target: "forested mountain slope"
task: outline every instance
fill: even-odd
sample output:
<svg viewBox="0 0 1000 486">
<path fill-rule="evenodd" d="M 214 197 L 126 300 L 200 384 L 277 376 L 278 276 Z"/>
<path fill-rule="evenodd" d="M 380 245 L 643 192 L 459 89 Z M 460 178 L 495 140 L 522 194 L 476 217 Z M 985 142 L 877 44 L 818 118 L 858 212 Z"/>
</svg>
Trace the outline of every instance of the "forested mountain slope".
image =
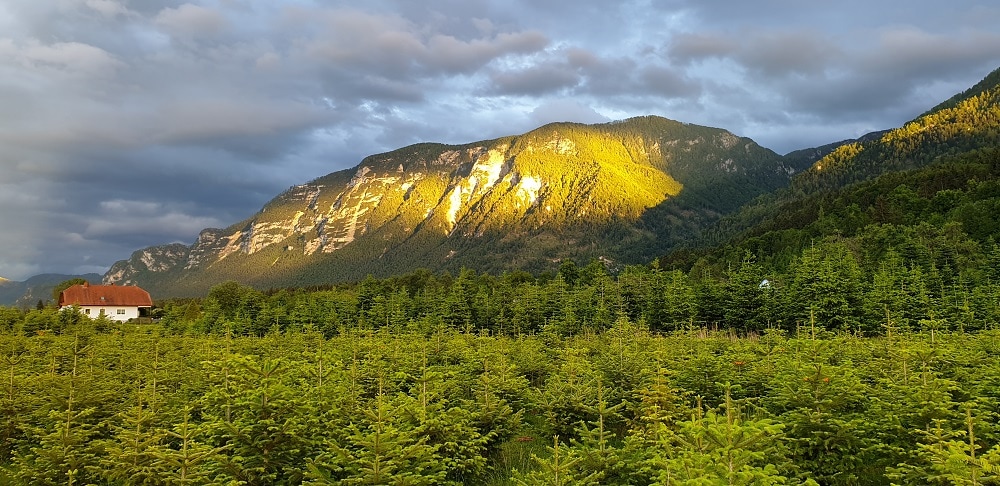
<svg viewBox="0 0 1000 486">
<path fill-rule="evenodd" d="M 725 130 L 686 124 L 658 117 L 643 117 L 599 125 L 551 124 L 522 135 L 455 146 L 424 143 L 369 157 L 353 169 L 336 172 L 291 189 L 275 198 L 250 219 L 225 229 L 205 229 L 191 247 L 176 244 L 137 251 L 129 260 L 118 262 L 105 276 L 104 283 L 136 283 L 159 295 L 196 295 L 230 278 L 259 288 L 321 284 L 360 279 L 368 273 L 385 276 L 424 267 L 433 270 L 468 267 L 483 271 L 522 269 L 536 272 L 557 267 L 559 261 L 568 257 L 583 261 L 598 257 L 614 264 L 646 263 L 678 243 L 698 235 L 704 227 L 758 195 L 786 185 L 796 166 L 784 163 L 779 155 Z"/>
<path fill-rule="evenodd" d="M 887 172 L 923 167 L 938 160 L 944 156 L 960 154 L 981 148 L 1000 145 L 1000 68 L 972 88 L 955 96 L 899 128 L 887 131 L 880 137 L 844 145 L 814 164 L 809 170 L 795 178 L 792 191 L 807 192 L 840 187 L 846 184 L 866 180 Z"/>
<path fill-rule="evenodd" d="M 849 240 L 861 258 L 864 265 L 877 265 L 877 256 L 889 249 L 902 247 L 905 240 L 920 233 L 946 231 L 953 236 L 954 252 L 974 245 L 978 254 L 986 253 L 1000 234 L 995 215 L 1000 214 L 1000 151 L 1000 70 L 995 71 L 974 87 L 943 103 L 900 128 L 841 145 L 804 172 L 795 176 L 788 188 L 763 196 L 723 219 L 707 233 L 708 238 L 697 245 L 670 254 L 662 263 L 686 269 L 704 256 L 703 265 L 733 260 L 748 251 L 764 264 L 771 262 L 780 270 L 806 248 L 823 239 Z"/>
</svg>

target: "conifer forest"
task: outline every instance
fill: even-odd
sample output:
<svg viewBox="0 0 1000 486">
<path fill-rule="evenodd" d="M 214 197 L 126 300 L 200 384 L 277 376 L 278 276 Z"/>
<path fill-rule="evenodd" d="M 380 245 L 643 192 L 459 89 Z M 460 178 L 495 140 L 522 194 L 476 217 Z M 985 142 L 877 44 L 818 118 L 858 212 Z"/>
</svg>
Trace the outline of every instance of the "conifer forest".
<svg viewBox="0 0 1000 486">
<path fill-rule="evenodd" d="M 260 291 L 231 281 L 217 285 L 203 298 L 159 301 L 154 322 L 120 324 L 101 317 L 92 320 L 73 310 L 0 308 L 0 480 L 7 484 L 462 484 L 505 485 L 635 484 L 764 485 L 998 484 L 1000 478 L 1000 286 L 988 263 L 1000 255 L 997 248 L 964 256 L 980 263 L 964 267 L 955 252 L 941 252 L 926 233 L 870 266 L 840 239 L 817 241 L 780 272 L 748 255 L 724 265 L 697 265 L 688 271 L 649 265 L 610 270 L 598 260 L 582 266 L 565 260 L 557 273 L 534 276 L 521 271 L 494 276 L 465 269 L 457 275 L 424 271 L 336 287 Z"/>
</svg>

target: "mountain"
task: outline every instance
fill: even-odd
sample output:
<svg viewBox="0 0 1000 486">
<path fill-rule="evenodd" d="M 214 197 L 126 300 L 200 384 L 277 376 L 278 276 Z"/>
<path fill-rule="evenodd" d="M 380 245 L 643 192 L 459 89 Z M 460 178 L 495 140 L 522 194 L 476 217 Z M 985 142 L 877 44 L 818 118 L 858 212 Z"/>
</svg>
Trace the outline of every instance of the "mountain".
<svg viewBox="0 0 1000 486">
<path fill-rule="evenodd" d="M 785 262 L 814 242 L 827 238 L 848 240 L 856 237 L 852 247 L 859 250 L 872 241 L 882 241 L 885 246 L 896 246 L 918 232 L 924 243 L 938 237 L 927 226 L 950 229 L 949 238 L 961 233 L 960 243 L 987 248 L 1000 239 L 1000 229 L 995 217 L 1000 211 L 1000 120 L 1000 68 L 968 90 L 958 94 L 898 128 L 866 135 L 860 139 L 788 154 L 785 163 L 796 164 L 818 155 L 811 167 L 793 177 L 789 187 L 765 195 L 724 218 L 704 233 L 711 236 L 702 241 L 699 248 L 673 252 L 660 262 L 669 267 L 687 267 L 701 257 L 722 262 L 748 250 L 762 261 Z M 954 270 L 956 262 L 943 262 Z"/>
<path fill-rule="evenodd" d="M 16 281 L 0 278 L 0 305 L 9 306 L 34 306 L 38 300 L 48 301 L 52 299 L 52 289 L 57 285 L 67 280 L 81 278 L 94 282 L 100 282 L 104 276 L 94 273 L 81 275 L 45 274 L 33 276 L 24 281 Z"/>
<path fill-rule="evenodd" d="M 792 184 L 793 189 L 806 192 L 834 188 L 873 178 L 888 172 L 924 167 L 947 155 L 955 155 L 1000 144 L 1000 69 L 997 69 L 971 88 L 940 104 L 899 128 L 882 132 L 881 136 L 873 136 L 840 146 L 817 162 L 807 171 L 795 178 Z"/>
<path fill-rule="evenodd" d="M 423 143 L 368 157 L 352 169 L 335 172 L 281 193 L 251 218 L 224 229 L 203 229 L 194 245 L 173 244 L 137 250 L 129 259 L 115 263 L 104 277 L 104 283 L 138 284 L 159 296 L 200 295 L 216 283 L 232 279 L 258 288 L 326 284 L 363 278 L 367 274 L 383 276 L 417 269 L 456 270 L 464 266 L 490 272 L 518 269 L 537 271 L 556 268 L 564 257 L 584 262 L 597 257 L 610 264 L 645 263 L 700 233 L 703 228 L 760 194 L 785 186 L 797 169 L 775 153 L 728 131 L 650 116 L 597 125 L 565 123 L 550 124 L 521 135 L 460 145 Z"/>
<path fill-rule="evenodd" d="M 883 130 L 881 131 L 871 132 L 856 139 L 849 139 L 816 147 L 798 150 L 785 154 L 784 158 L 786 165 L 804 170 L 810 168 L 817 162 L 843 146 L 852 144 L 868 142 L 880 138 L 891 130 Z"/>
</svg>

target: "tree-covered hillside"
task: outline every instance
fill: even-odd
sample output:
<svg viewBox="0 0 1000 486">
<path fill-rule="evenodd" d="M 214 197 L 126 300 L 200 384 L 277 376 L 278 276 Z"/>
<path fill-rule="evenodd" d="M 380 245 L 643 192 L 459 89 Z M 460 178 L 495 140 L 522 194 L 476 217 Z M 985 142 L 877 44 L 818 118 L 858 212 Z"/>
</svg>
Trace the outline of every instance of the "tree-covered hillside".
<svg viewBox="0 0 1000 486">
<path fill-rule="evenodd" d="M 157 295 L 200 295 L 217 283 L 232 279 L 257 287 L 318 285 L 362 279 L 365 275 L 387 276 L 424 268 L 456 272 L 463 267 L 496 273 L 518 269 L 537 273 L 555 269 L 561 259 L 605 258 L 620 264 L 646 263 L 681 242 L 699 235 L 706 226 L 758 195 L 786 185 L 794 168 L 783 163 L 780 155 L 721 129 L 686 124 L 658 117 L 643 117 L 599 125 L 553 123 L 522 135 L 455 146 L 426 143 L 368 157 L 353 169 L 337 172 L 291 189 L 275 198 L 250 219 L 225 229 L 205 229 L 194 246 L 170 245 L 139 250 L 131 258 L 117 263 L 105 276 L 105 283 L 137 283 Z"/>
<path fill-rule="evenodd" d="M 384 327 L 373 322 L 345 324 L 328 337 L 307 321 L 262 335 L 234 336 L 226 331 L 244 319 L 238 314 L 220 320 L 217 333 L 180 335 L 159 327 L 126 325 L 98 330 L 90 320 L 73 323 L 58 333 L 0 333 L 0 353 L 5 357 L 0 409 L 0 482 L 15 485 L 97 484 L 180 484 L 323 485 L 329 484 L 636 485 L 654 484 L 785 485 L 996 484 L 1000 479 L 1000 369 L 995 361 L 1000 341 L 996 329 L 972 334 L 927 328 L 919 333 L 899 330 L 877 339 L 804 328 L 795 334 L 776 330 L 741 338 L 732 333 L 697 330 L 659 335 L 621 315 L 605 332 L 564 337 L 552 332 L 510 335 L 463 332 L 418 321 Z M 224 288 L 204 302 L 208 313 L 226 309 Z"/>
<path fill-rule="evenodd" d="M 974 267 L 983 260 L 965 258 L 971 254 L 985 254 L 1000 237 L 996 217 L 1000 204 L 996 189 L 1000 184 L 1000 69 L 976 85 L 902 127 L 851 143 L 841 144 L 809 170 L 794 177 L 790 187 L 759 198 L 723 219 L 701 240 L 669 254 L 660 262 L 667 268 L 721 265 L 749 251 L 764 266 L 780 272 L 808 248 L 822 241 L 838 240 L 847 246 L 865 269 L 870 270 L 884 263 L 887 254 L 904 251 L 913 239 L 923 242 L 944 238 L 928 247 L 934 266 L 925 265 L 925 271 L 950 275 L 980 271 Z"/>
<path fill-rule="evenodd" d="M 922 167 L 937 161 L 942 157 L 953 156 L 984 148 L 1000 146 L 1000 68 L 972 88 L 959 94 L 899 128 L 885 132 L 881 137 L 843 145 L 816 163 L 806 172 L 796 177 L 792 185 L 792 194 L 828 189 L 835 189 L 851 183 L 866 180 L 888 172 Z"/>
</svg>

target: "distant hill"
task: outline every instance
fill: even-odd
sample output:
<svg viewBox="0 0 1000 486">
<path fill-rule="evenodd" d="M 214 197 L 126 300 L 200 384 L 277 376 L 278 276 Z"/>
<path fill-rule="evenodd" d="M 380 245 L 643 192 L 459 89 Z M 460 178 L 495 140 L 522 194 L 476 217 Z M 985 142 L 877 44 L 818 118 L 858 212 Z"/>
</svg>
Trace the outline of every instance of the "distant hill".
<svg viewBox="0 0 1000 486">
<path fill-rule="evenodd" d="M 521 135 L 460 145 L 420 144 L 365 158 L 359 165 L 291 188 L 268 203 L 254 217 L 224 229 L 205 229 L 192 246 L 174 244 L 143 249 L 115 264 L 103 278 L 106 283 L 135 283 L 159 296 L 203 294 L 211 285 L 231 279 L 260 288 L 325 284 L 362 278 L 366 275 L 386 276 L 416 269 L 457 270 L 463 266 L 490 272 L 519 269 L 537 272 L 554 269 L 564 257 L 584 261 L 599 258 L 611 265 L 647 262 L 678 244 L 698 236 L 705 227 L 759 195 L 787 185 L 790 175 L 800 170 L 775 153 L 728 131 L 650 116 L 597 125 L 565 123 L 550 124 Z"/>
<path fill-rule="evenodd" d="M 39 299 L 46 302 L 52 300 L 52 289 L 62 282 L 75 278 L 82 278 L 92 282 L 100 282 L 104 276 L 94 273 L 80 275 L 50 274 L 43 274 L 31 277 L 24 281 L 13 281 L 0 278 L 0 305 L 11 306 L 34 306 Z"/>
<path fill-rule="evenodd" d="M 850 139 L 832 143 L 816 147 L 798 150 L 790 152 L 784 156 L 786 164 L 801 170 L 805 170 L 811 167 L 820 160 L 834 152 L 842 146 L 858 143 L 863 143 L 879 139 L 891 130 L 883 130 L 881 131 L 871 132 L 856 139 Z"/>
</svg>

